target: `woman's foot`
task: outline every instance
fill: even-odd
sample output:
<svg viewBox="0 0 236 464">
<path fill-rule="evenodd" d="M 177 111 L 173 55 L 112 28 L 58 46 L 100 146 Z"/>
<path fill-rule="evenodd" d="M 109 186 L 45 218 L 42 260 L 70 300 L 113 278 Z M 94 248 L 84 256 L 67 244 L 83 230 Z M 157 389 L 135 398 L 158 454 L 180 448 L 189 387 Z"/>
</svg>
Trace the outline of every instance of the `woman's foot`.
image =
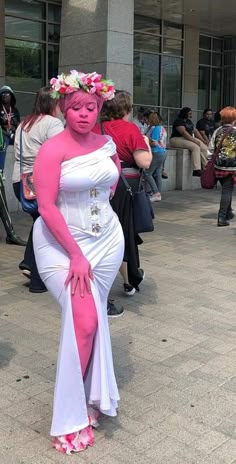
<svg viewBox="0 0 236 464">
<path fill-rule="evenodd" d="M 162 193 L 158 192 L 154 194 L 150 197 L 150 201 L 152 202 L 161 201 L 162 197 L 161 199 L 161 194 Z"/>
<path fill-rule="evenodd" d="M 168 179 L 168 175 L 166 171 L 163 170 L 162 173 L 162 178 L 164 179 Z"/>
<path fill-rule="evenodd" d="M 94 443 L 94 436 L 91 424 L 84 429 L 78 432 L 73 433 L 57 437 L 54 438 L 52 445 L 56 450 L 69 455 L 83 451 L 89 446 L 92 446 Z"/>
<path fill-rule="evenodd" d="M 125 294 L 128 296 L 133 296 L 135 294 L 136 290 L 132 285 L 128 284 L 124 283 L 126 284 L 123 284 Z"/>
<path fill-rule="evenodd" d="M 26 246 L 27 242 L 18 237 L 15 233 L 10 233 L 12 234 L 7 235 L 6 239 L 6 243 L 9 244 L 11 244 L 21 246 Z"/>
<path fill-rule="evenodd" d="M 202 171 L 200 170 L 193 170 L 192 176 L 199 177 L 201 177 Z"/>
<path fill-rule="evenodd" d="M 230 224 L 228 220 L 224 217 L 219 215 L 218 218 L 217 226 L 220 227 L 229 226 Z"/>
<path fill-rule="evenodd" d="M 25 265 L 24 261 L 21 261 L 19 265 L 19 269 L 21 270 L 23 275 L 29 279 L 31 279 L 31 271 L 30 267 L 26 264 Z"/>
</svg>

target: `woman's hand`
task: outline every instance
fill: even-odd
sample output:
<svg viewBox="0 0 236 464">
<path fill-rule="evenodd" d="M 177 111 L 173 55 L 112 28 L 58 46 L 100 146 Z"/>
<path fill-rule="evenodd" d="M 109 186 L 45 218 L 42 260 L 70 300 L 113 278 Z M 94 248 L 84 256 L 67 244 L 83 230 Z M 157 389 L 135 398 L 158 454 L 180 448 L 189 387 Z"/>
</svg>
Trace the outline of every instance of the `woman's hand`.
<svg viewBox="0 0 236 464">
<path fill-rule="evenodd" d="M 71 281 L 71 292 L 73 296 L 76 293 L 77 285 L 79 285 L 79 293 L 81 297 L 84 297 L 85 290 L 86 291 L 91 294 L 91 290 L 90 279 L 94 280 L 93 279 L 93 275 L 90 263 L 87 260 L 83 255 L 72 256 L 70 263 L 69 273 L 65 282 L 66 287 Z"/>
</svg>

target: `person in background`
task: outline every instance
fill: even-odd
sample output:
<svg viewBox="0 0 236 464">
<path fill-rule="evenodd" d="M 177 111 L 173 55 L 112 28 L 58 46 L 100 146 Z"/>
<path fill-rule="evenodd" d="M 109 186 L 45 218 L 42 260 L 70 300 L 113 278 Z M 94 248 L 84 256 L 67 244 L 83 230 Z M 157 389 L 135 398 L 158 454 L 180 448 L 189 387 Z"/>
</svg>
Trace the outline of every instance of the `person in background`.
<svg viewBox="0 0 236 464">
<path fill-rule="evenodd" d="M 144 177 L 146 181 L 150 186 L 152 195 L 150 199 L 152 202 L 161 200 L 162 184 L 162 175 L 163 167 L 166 157 L 166 152 L 167 134 L 166 130 L 162 124 L 162 118 L 158 112 L 152 112 L 149 117 L 149 127 L 152 128 L 148 132 L 149 142 L 151 147 L 152 153 L 152 160 L 151 164 L 148 169 L 144 169 Z"/>
<path fill-rule="evenodd" d="M 193 167 L 193 171 L 192 175 L 199 177 L 201 176 L 201 165 L 204 169 L 207 163 L 208 154 L 208 150 L 207 146 L 203 143 L 203 139 L 199 131 L 195 128 L 193 123 L 191 119 L 192 117 L 192 110 L 188 107 L 183 107 L 180 111 L 177 118 L 174 122 L 171 136 L 170 141 L 170 145 L 175 148 L 186 148 L 191 152 L 192 158 Z"/>
<path fill-rule="evenodd" d="M 14 143 L 14 139 L 15 131 L 20 121 L 20 117 L 18 109 L 16 107 L 16 99 L 12 90 L 9 86 L 3 86 L 0 90 L 0 122 L 3 138 L 3 147 L 0 153 L 0 217 L 4 226 L 5 230 L 7 234 L 6 239 L 6 243 L 16 245 L 25 246 L 27 243 L 17 236 L 13 227 L 8 207 L 7 202 L 4 184 L 5 178 L 4 171 L 6 154 L 8 145 Z"/>
<path fill-rule="evenodd" d="M 220 111 L 222 110 L 217 110 L 219 111 L 216 111 L 214 115 L 215 129 L 216 129 L 221 126 L 222 122 L 221 124 L 221 120 Z"/>
<path fill-rule="evenodd" d="M 133 123 L 138 127 L 141 133 L 141 134 L 145 135 L 145 134 L 147 127 L 145 113 L 145 108 L 143 107 L 139 107 L 136 115 L 134 119 L 133 118 Z"/>
<path fill-rule="evenodd" d="M 131 188 L 133 192 L 137 191 L 139 185 L 140 175 L 140 168 L 147 169 L 151 163 L 152 155 L 140 131 L 134 123 L 129 121 L 132 108 L 130 93 L 123 91 L 117 91 L 113 99 L 105 102 L 101 111 L 100 118 L 101 123 L 94 126 L 94 132 L 107 134 L 111 136 L 116 145 L 117 153 L 121 163 L 121 171 Z M 139 285 L 144 279 L 144 270 L 140 268 L 138 245 L 143 242 L 134 230 L 133 214 L 132 197 L 126 188 L 121 177 L 117 186 L 116 192 L 111 201 L 111 204 L 118 217 L 122 227 L 125 239 L 125 250 L 122 264 L 120 270 L 123 280 L 123 285 L 124 293 L 128 296 L 132 296 L 137 291 L 139 291 Z"/>
<path fill-rule="evenodd" d="M 3 175 L 5 165 L 5 161 L 8 145 L 14 145 L 14 138 L 16 130 L 20 122 L 20 115 L 18 110 L 16 106 L 16 99 L 11 87 L 7 86 L 3 86 L 0 90 L 0 123 L 5 141 L 5 145 L 4 149 L 0 153 L 0 173 Z"/>
<path fill-rule="evenodd" d="M 196 127 L 199 132 L 203 138 L 205 144 L 208 146 L 208 145 L 216 127 L 215 122 L 213 118 L 213 113 L 212 109 L 208 108 L 206 109 L 205 109 L 203 113 L 203 117 L 197 122 Z"/>
<path fill-rule="evenodd" d="M 219 227 L 231 225 L 229 221 L 234 217 L 232 206 L 232 195 L 234 186 L 236 183 L 236 109 L 233 107 L 225 107 L 220 112 L 220 117 L 223 125 L 215 131 L 210 142 L 210 149 L 214 152 L 222 141 L 222 140 L 227 130 L 229 132 L 224 139 L 220 150 L 215 162 L 215 174 L 220 183 L 222 188 L 217 225 Z"/>
<path fill-rule="evenodd" d="M 21 178 L 20 165 L 20 136 L 22 130 L 22 167 L 23 173 L 32 172 L 37 155 L 40 148 L 44 142 L 65 129 L 62 123 L 57 117 L 59 108 L 56 100 L 51 97 L 51 87 L 42 87 L 38 92 L 35 99 L 34 107 L 31 114 L 26 116 L 16 131 L 14 148 L 15 154 L 15 161 L 12 179 L 14 192 L 20 202 L 20 182 Z M 32 227 L 28 239 L 23 261 L 19 264 L 19 268 L 22 270 L 24 275 L 30 279 L 30 284 L 29 291 L 32 293 L 43 293 L 47 290 L 38 273 L 35 258 L 32 240 L 33 226 Z M 34 223 L 39 216 L 38 212 L 33 212 L 31 215 Z M 50 183 L 50 181 L 46 172 L 44 173 Z"/>
</svg>

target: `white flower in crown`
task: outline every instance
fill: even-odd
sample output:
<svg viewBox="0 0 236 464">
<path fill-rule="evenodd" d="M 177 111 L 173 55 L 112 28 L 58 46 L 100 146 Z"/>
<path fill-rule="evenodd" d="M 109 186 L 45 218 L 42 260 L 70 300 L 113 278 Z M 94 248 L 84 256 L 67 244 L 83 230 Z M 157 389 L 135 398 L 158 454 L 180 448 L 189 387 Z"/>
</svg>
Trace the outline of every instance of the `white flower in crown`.
<svg viewBox="0 0 236 464">
<path fill-rule="evenodd" d="M 56 78 L 52 78 L 50 81 L 53 90 L 52 97 L 59 98 L 63 95 L 71 93 L 81 89 L 91 94 L 97 93 L 95 94 L 102 96 L 105 100 L 109 100 L 113 98 L 115 91 L 113 82 L 109 80 L 102 79 L 102 75 L 95 72 L 86 74 L 75 70 L 71 70 L 70 74 L 66 75 L 63 73 Z"/>
</svg>

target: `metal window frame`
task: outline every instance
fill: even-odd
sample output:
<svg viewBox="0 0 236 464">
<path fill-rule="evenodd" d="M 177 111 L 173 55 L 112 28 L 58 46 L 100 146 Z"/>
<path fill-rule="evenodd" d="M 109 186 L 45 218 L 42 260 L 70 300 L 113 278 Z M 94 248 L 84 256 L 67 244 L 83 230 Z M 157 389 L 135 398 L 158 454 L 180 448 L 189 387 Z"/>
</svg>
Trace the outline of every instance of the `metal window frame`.
<svg viewBox="0 0 236 464">
<path fill-rule="evenodd" d="M 49 25 L 59 25 L 60 27 L 60 22 L 49 20 L 49 6 L 52 5 L 61 7 L 62 5 L 61 1 L 57 0 L 37 0 L 41 3 L 45 5 L 45 18 L 40 18 L 36 19 L 27 17 L 23 15 L 19 15 L 8 13 L 5 14 L 5 17 L 11 17 L 19 19 L 31 21 L 36 23 L 40 23 L 45 25 L 44 32 L 44 40 L 32 40 L 28 39 L 22 40 L 21 36 L 15 36 L 5 35 L 4 40 L 6 41 L 7 39 L 22 42 L 36 43 L 44 46 L 45 53 L 43 67 L 43 71 L 42 75 L 44 84 L 45 86 L 48 82 L 48 73 L 49 65 L 48 67 L 49 46 L 55 46 L 60 47 L 60 43 L 48 41 Z M 21 91 L 17 93 L 22 93 Z"/>
<path fill-rule="evenodd" d="M 181 89 L 180 102 L 182 102 L 183 94 L 184 70 L 184 54 L 185 34 L 185 30 L 184 25 L 179 25 L 179 24 L 163 20 L 164 19 L 159 19 L 160 30 L 157 34 L 144 32 L 143 33 L 139 30 L 134 29 L 134 36 L 136 32 L 143 35 L 155 37 L 160 37 L 160 47 L 158 52 L 150 52 L 142 50 L 136 48 L 134 43 L 134 52 L 144 53 L 154 55 L 159 55 L 159 88 L 158 103 L 158 107 L 165 108 L 162 104 L 163 96 L 163 84 L 162 61 L 162 57 L 164 56 L 176 58 L 181 58 Z M 169 53 L 164 53 L 164 38 L 169 38 L 181 42 L 182 46 L 182 54 L 178 55 Z M 164 24 L 167 22 L 177 29 L 182 29 L 182 35 L 181 39 L 176 39 L 167 34 L 164 33 Z M 138 16 L 143 18 L 147 18 L 146 16 L 138 14 L 134 14 L 134 16 Z"/>
</svg>

